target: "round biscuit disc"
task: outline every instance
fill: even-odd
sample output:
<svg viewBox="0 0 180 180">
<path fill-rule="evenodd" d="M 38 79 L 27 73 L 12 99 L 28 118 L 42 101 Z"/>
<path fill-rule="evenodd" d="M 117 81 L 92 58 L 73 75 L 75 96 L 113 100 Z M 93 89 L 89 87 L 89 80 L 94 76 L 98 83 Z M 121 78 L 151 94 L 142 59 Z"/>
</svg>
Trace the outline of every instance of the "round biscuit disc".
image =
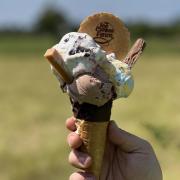
<svg viewBox="0 0 180 180">
<path fill-rule="evenodd" d="M 86 33 L 93 37 L 96 42 L 97 43 L 106 51 L 109 53 L 115 53 L 116 57 L 121 60 L 124 58 L 128 51 L 130 38 L 130 34 L 128 30 L 124 25 L 122 21 L 117 17 L 109 13 L 103 13 L 98 13 L 88 17 L 81 23 L 78 32 Z"/>
</svg>

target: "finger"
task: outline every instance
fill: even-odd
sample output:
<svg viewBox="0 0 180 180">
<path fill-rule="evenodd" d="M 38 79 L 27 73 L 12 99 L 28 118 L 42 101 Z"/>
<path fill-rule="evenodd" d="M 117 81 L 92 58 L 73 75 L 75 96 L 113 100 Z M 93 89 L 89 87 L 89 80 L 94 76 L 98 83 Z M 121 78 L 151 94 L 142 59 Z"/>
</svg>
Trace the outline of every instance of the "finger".
<svg viewBox="0 0 180 180">
<path fill-rule="evenodd" d="M 79 148 L 82 144 L 82 140 L 81 140 L 79 135 L 77 134 L 78 133 L 72 132 L 68 135 L 67 140 L 67 141 L 70 147 L 74 149 Z"/>
<path fill-rule="evenodd" d="M 75 126 L 76 118 L 75 117 L 71 117 L 67 119 L 66 122 L 66 128 L 70 130 L 71 131 L 76 131 L 76 124 Z"/>
<path fill-rule="evenodd" d="M 123 151 L 128 152 L 140 151 L 144 150 L 145 146 L 149 144 L 144 140 L 123 130 L 119 128 L 118 127 L 114 121 L 111 121 L 109 125 L 108 131 L 109 140 L 114 144 L 118 145 Z"/>
<path fill-rule="evenodd" d="M 69 155 L 69 163 L 75 167 L 78 168 L 84 169 L 88 168 L 91 164 L 92 161 L 90 156 L 88 154 L 78 151 L 74 149 L 74 150 L 71 151 Z"/>
<path fill-rule="evenodd" d="M 95 180 L 95 178 L 92 174 L 85 172 L 77 172 L 73 173 L 70 177 L 69 180 Z"/>
</svg>

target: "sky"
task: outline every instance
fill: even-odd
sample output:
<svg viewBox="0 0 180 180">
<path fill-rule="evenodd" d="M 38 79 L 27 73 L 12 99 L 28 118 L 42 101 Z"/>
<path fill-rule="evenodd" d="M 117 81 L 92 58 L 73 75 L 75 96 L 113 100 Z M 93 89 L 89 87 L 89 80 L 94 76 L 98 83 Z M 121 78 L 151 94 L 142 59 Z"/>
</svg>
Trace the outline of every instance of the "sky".
<svg viewBox="0 0 180 180">
<path fill-rule="evenodd" d="M 180 16 L 180 0 L 0 0 L 0 28 L 4 26 L 12 26 L 31 27 L 37 18 L 47 6 L 52 5 L 58 8 L 61 13 L 62 11 L 71 22 L 78 23 L 82 20 L 87 16 L 96 12 L 105 11 L 110 12 L 120 17 L 124 21 L 138 21 L 142 20 L 157 24 L 162 23 L 166 23 L 170 22 L 176 18 Z"/>
</svg>

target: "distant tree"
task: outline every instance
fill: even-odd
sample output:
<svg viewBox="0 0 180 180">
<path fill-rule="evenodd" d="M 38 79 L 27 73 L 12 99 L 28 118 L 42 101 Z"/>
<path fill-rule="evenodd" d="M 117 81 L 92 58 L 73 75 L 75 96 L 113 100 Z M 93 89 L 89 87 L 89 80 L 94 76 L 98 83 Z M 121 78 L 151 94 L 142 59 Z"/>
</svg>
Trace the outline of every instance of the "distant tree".
<svg viewBox="0 0 180 180">
<path fill-rule="evenodd" d="M 145 22 L 127 23 L 127 26 L 130 32 L 131 32 L 131 36 L 132 38 L 145 37 L 150 37 L 167 38 L 172 38 L 173 36 L 176 37 L 180 37 L 180 20 L 178 19 L 172 23 L 166 24 L 152 24 Z"/>
<path fill-rule="evenodd" d="M 54 36 L 61 36 L 68 32 L 69 31 L 71 31 L 71 26 L 63 14 L 63 13 L 56 9 L 51 7 L 47 8 L 46 8 L 42 14 L 40 16 L 37 21 L 35 25 L 35 32 L 40 33 L 45 33 L 50 34 Z"/>
</svg>

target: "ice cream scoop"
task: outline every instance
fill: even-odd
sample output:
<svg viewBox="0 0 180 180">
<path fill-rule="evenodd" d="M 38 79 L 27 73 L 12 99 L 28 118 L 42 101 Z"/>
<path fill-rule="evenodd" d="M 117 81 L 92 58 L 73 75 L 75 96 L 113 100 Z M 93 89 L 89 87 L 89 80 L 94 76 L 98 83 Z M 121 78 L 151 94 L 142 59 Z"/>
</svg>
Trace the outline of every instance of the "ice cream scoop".
<svg viewBox="0 0 180 180">
<path fill-rule="evenodd" d="M 113 87 L 116 94 L 116 98 L 127 97 L 131 92 L 133 88 L 134 83 L 133 82 L 133 78 L 130 71 L 128 64 L 122 62 L 116 59 L 115 54 L 108 54 L 95 42 L 93 38 L 88 35 L 89 34 L 83 33 L 72 32 L 65 35 L 58 44 L 53 47 L 61 55 L 65 65 L 67 67 L 68 71 L 73 78 L 76 79 L 73 83 L 73 85 L 67 83 L 67 92 L 71 95 L 76 94 L 76 98 L 80 104 L 81 103 L 86 102 L 100 106 L 106 103 L 110 98 L 115 97 L 110 93 L 108 88 L 105 89 L 98 92 L 91 89 L 91 96 L 88 97 L 98 97 L 96 98 L 91 98 L 91 103 L 87 98 L 87 96 L 82 96 L 82 90 L 78 97 L 78 92 L 76 87 L 82 86 L 82 83 L 77 85 L 80 81 L 81 83 L 82 79 L 77 79 L 81 76 L 85 74 L 90 74 L 94 77 L 97 73 L 97 69 L 103 73 L 111 87 L 110 90 Z M 87 94 L 88 87 L 83 86 L 84 94 Z M 107 93 L 112 95 L 108 95 L 107 99 Z M 86 97 L 84 100 L 83 101 L 83 97 Z M 93 91 L 95 95 L 92 95 Z M 83 80 L 85 83 L 85 78 Z M 103 83 L 106 85 L 106 82 Z M 105 95 L 105 99 L 103 98 Z M 88 83 L 85 84 L 88 85 Z"/>
<path fill-rule="evenodd" d="M 108 81 L 106 73 L 105 73 L 100 69 L 102 68 L 95 68 L 97 69 L 93 75 L 91 74 L 85 74 L 76 78 L 75 78 L 73 82 L 67 86 L 67 91 L 71 98 L 77 101 L 81 104 L 86 103 L 92 104 L 97 106 L 101 106 L 103 105 L 115 96 L 113 88 L 113 84 L 109 81 Z"/>
</svg>

